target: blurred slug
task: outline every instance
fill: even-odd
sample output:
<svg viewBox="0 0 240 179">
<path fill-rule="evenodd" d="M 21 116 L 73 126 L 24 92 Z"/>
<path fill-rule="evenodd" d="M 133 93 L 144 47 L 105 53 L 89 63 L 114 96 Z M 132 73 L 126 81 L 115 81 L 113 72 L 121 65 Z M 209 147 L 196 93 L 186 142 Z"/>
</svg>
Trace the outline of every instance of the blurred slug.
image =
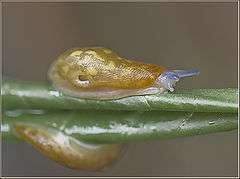
<svg viewBox="0 0 240 179">
<path fill-rule="evenodd" d="M 105 170 L 109 168 L 119 157 L 123 150 L 126 144 L 106 144 L 96 145 L 83 143 L 77 140 L 70 136 L 67 136 L 60 132 L 56 131 L 52 129 L 41 128 L 32 126 L 20 125 L 14 125 L 13 128 L 18 134 L 20 136 L 35 147 L 48 156 L 53 159 L 60 163 L 69 167 L 84 170 Z"/>
<path fill-rule="evenodd" d="M 122 58 L 111 51 L 102 47 L 90 47 L 88 48 L 74 48 L 67 51 L 58 57 L 58 58 L 50 67 L 48 75 L 55 88 L 64 94 L 81 98 L 102 99 L 116 99 L 128 96 L 161 93 L 167 91 L 173 92 L 175 84 L 182 77 L 196 75 L 200 73 L 196 70 L 191 71 L 179 70 L 175 70 L 169 71 L 160 66 L 146 63 L 138 62 Z"/>
</svg>

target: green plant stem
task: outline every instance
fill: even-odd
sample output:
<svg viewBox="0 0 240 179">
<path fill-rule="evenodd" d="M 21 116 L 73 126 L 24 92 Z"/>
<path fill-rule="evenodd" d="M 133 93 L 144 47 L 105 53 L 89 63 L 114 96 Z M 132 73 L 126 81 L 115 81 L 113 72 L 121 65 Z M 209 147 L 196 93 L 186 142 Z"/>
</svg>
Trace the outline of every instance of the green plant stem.
<svg viewBox="0 0 240 179">
<path fill-rule="evenodd" d="M 175 112 L 153 111 L 148 112 L 126 111 L 101 111 L 97 110 L 61 111 L 43 111 L 29 110 L 25 111 L 21 110 L 17 110 L 13 111 L 5 111 L 3 123 L 4 128 L 3 133 L 3 139 L 8 140 L 18 140 L 11 127 L 16 124 L 41 127 L 46 129 L 51 128 L 60 131 L 81 141 L 91 143 L 126 143 L 140 141 L 153 141 L 163 139 L 197 135 L 222 131 L 232 130 L 237 128 L 237 114 L 233 113 L 207 113 Z"/>
<path fill-rule="evenodd" d="M 4 78 L 2 86 L 2 99 L 3 111 L 2 132 L 3 140 L 12 141 L 21 140 L 16 134 L 13 129 L 13 125 L 17 124 L 41 127 L 46 129 L 51 128 L 82 141 L 89 143 L 124 143 L 140 141 L 153 141 L 163 139 L 197 135 L 238 129 L 238 89 L 212 89 L 185 91 L 176 93 L 168 93 L 152 95 L 125 97 L 121 99 L 100 101 L 101 100 L 94 100 L 82 99 L 65 96 L 55 90 L 49 85 L 22 81 Z"/>
<path fill-rule="evenodd" d="M 22 108 L 29 109 L 27 108 L 36 109 L 89 109 L 110 110 L 151 111 L 155 110 L 170 111 L 202 112 L 224 112 L 237 113 L 238 109 L 238 103 L 237 99 L 238 93 L 238 89 L 207 89 L 187 91 L 172 93 L 166 93 L 153 95 L 133 96 L 115 100 L 95 100 L 83 99 L 65 96 L 48 85 L 39 83 L 27 82 L 16 80 L 11 80 L 4 78 L 2 86 L 2 99 L 3 109 L 15 109 Z"/>
</svg>

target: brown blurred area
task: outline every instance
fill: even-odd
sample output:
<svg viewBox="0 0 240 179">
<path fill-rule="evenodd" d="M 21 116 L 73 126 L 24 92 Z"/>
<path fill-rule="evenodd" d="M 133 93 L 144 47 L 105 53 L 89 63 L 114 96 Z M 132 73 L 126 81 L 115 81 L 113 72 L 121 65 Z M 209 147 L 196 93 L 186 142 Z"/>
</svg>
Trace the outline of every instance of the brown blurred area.
<svg viewBox="0 0 240 179">
<path fill-rule="evenodd" d="M 177 85 L 176 90 L 199 88 L 225 88 L 238 86 L 237 37 L 237 3 L 3 3 L 3 74 L 25 80 L 47 82 L 47 73 L 50 63 L 61 53 L 67 49 L 76 46 L 84 47 L 89 46 L 102 46 L 112 50 L 122 57 L 157 64 L 170 69 L 196 69 L 200 71 L 200 75 L 196 77 L 183 78 Z M 79 171 L 66 168 L 56 163 L 26 144 L 3 143 L 3 176 L 218 176 L 237 176 L 237 131 L 220 133 L 154 142 L 130 144 L 127 152 L 122 158 L 111 170 L 104 172 Z"/>
</svg>

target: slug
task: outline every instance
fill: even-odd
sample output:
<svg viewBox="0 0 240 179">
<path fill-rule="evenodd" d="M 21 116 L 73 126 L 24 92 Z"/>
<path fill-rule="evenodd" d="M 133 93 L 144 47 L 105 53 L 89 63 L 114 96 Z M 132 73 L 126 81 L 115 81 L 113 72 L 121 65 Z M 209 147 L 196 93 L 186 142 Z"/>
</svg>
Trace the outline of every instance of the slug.
<svg viewBox="0 0 240 179">
<path fill-rule="evenodd" d="M 17 134 L 35 147 L 49 157 L 54 160 L 70 168 L 85 170 L 105 170 L 112 166 L 125 150 L 127 144 L 89 144 L 81 142 L 70 136 L 68 136 L 63 133 L 49 128 L 43 127 L 19 124 L 15 124 L 13 127 Z"/>
<path fill-rule="evenodd" d="M 83 98 L 97 99 L 101 100 L 104 99 L 116 99 L 128 96 L 136 95 L 140 95 L 161 93 L 167 91 L 173 92 L 175 84 L 182 77 L 194 75 L 198 75 L 200 73 L 196 70 L 189 71 L 181 70 L 173 70 L 171 71 L 167 70 L 163 67 L 157 65 L 133 61 L 120 57 L 113 52 L 102 47 L 91 47 L 87 48 L 74 48 L 67 51 L 58 57 L 52 64 L 49 69 L 48 75 L 53 84 L 56 89 L 66 95 Z"/>
</svg>

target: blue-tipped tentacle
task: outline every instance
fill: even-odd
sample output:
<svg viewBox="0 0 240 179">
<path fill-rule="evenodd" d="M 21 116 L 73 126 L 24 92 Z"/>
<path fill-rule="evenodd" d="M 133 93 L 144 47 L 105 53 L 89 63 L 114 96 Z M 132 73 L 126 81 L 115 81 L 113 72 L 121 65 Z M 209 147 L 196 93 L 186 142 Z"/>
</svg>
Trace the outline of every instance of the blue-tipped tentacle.
<svg viewBox="0 0 240 179">
<path fill-rule="evenodd" d="M 174 90 L 174 89 L 171 83 L 169 83 L 171 82 L 167 83 L 167 87 L 169 91 L 173 92 Z"/>
<path fill-rule="evenodd" d="M 176 72 L 179 77 L 183 77 L 187 76 L 198 75 L 200 72 L 197 70 L 185 71 L 187 70 L 174 70 L 172 71 Z"/>
<path fill-rule="evenodd" d="M 166 78 L 170 81 L 175 82 L 179 81 L 179 75 L 176 74 L 172 72 L 166 72 Z"/>
<path fill-rule="evenodd" d="M 184 70 L 174 70 L 170 71 L 165 71 L 160 75 L 158 79 L 161 81 L 161 84 L 163 88 L 167 89 L 172 92 L 174 91 L 174 89 L 175 83 L 179 81 L 181 77 L 191 76 L 194 75 L 198 75 L 199 73 L 199 71 L 195 70 L 188 71 Z"/>
<path fill-rule="evenodd" d="M 179 81 L 180 78 L 179 77 L 176 73 L 177 72 L 170 71 L 166 71 L 162 73 L 160 77 L 161 83 L 165 89 L 167 89 L 172 92 L 174 91 L 173 84 L 174 86 L 176 82 Z"/>
</svg>

